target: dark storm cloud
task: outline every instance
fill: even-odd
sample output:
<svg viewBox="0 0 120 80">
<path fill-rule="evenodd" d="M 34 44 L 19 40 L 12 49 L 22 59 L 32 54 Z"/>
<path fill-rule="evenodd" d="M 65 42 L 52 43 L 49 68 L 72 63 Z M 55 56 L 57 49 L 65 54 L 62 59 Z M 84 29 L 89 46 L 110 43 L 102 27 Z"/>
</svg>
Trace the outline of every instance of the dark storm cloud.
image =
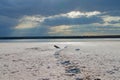
<svg viewBox="0 0 120 80">
<path fill-rule="evenodd" d="M 7 34 L 5 33 L 10 33 L 12 31 L 13 27 L 17 25 L 18 24 L 18 20 L 14 18 L 10 18 L 6 16 L 0 16 L 0 35 L 4 34 L 3 33 Z"/>
<path fill-rule="evenodd" d="M 119 10 L 120 8 L 120 0 L 108 0 L 110 1 L 106 0 L 89 0 L 91 1 L 85 0 L 80 0 L 76 1 L 70 0 L 72 2 L 70 3 L 74 3 L 72 4 L 77 8 L 84 10 L 89 10 L 87 11 L 92 10 L 106 11 L 117 10 Z"/>
<path fill-rule="evenodd" d="M 120 20 L 116 21 L 112 21 L 108 23 L 112 24 L 115 24 L 120 23 Z"/>
<path fill-rule="evenodd" d="M 13 33 L 13 28 L 16 24 L 17 26 L 18 20 L 14 18 L 10 18 L 6 16 L 0 16 L 0 36 L 8 36 L 12 31 Z"/>
<path fill-rule="evenodd" d="M 61 17 L 49 19 L 46 19 L 43 23 L 43 25 L 52 26 L 66 25 L 80 25 L 85 24 L 98 23 L 102 23 L 103 21 L 101 18 L 96 16 L 88 17 L 82 16 L 84 17 L 77 18 L 73 18 Z"/>
<path fill-rule="evenodd" d="M 54 16 L 55 15 L 64 14 L 72 11 L 76 11 L 89 12 L 95 11 L 106 12 L 102 15 L 120 16 L 120 0 L 0 0 L 0 36 L 6 36 L 13 32 L 14 30 L 13 28 L 17 25 L 19 24 L 19 20 L 25 16 L 29 16 L 40 15 L 44 17 Z M 101 17 L 93 16 L 89 18 L 85 17 L 77 18 L 73 18 L 61 17 L 50 19 L 45 19 L 45 21 L 41 24 L 45 27 L 46 27 L 45 25 L 49 26 L 64 25 L 74 25 L 87 24 L 96 23 L 94 22 L 101 23 L 102 21 Z M 44 34 L 42 33 L 47 32 L 47 28 L 42 28 L 40 29 L 36 30 L 35 35 Z M 34 34 L 31 29 L 29 32 L 29 34 Z M 113 23 L 113 24 L 118 22 L 110 22 Z"/>
<path fill-rule="evenodd" d="M 12 18 L 5 16 L 0 16 L 0 27 L 11 27 L 16 25 L 18 20 L 19 19 Z"/>
<path fill-rule="evenodd" d="M 25 0 L 19 1 L 21 0 L 17 1 L 19 0 L 9 0 L 5 1 L 1 0 L 0 3 L 1 8 L 0 9 L 0 14 L 2 15 L 14 17 L 20 17 L 24 15 L 38 15 L 36 14 L 43 15 L 51 15 L 58 14 L 58 13 L 66 11 L 68 9 L 62 9 L 61 4 L 63 1 L 49 0 Z M 61 5 L 58 5 L 59 4 Z"/>
<path fill-rule="evenodd" d="M 0 0 L 0 14 L 2 15 L 15 17 L 19 17 L 25 15 L 34 15 L 38 14 L 43 15 L 53 15 L 61 13 L 64 13 L 74 10 L 91 11 L 97 10 L 100 11 L 109 11 L 113 10 L 115 11 L 120 10 L 120 0 L 93 0 L 87 1 L 89 0 Z"/>
<path fill-rule="evenodd" d="M 108 11 L 103 14 L 105 15 L 116 16 L 120 16 L 120 11 L 118 9 L 117 11 L 113 10 L 114 11 L 110 10 L 112 11 Z"/>
</svg>

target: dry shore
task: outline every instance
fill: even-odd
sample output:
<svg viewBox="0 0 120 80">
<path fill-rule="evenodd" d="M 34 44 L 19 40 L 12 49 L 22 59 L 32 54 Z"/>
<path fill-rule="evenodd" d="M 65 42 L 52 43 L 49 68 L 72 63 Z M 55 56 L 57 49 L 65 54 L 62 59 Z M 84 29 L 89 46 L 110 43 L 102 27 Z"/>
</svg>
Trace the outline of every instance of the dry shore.
<svg viewBox="0 0 120 80">
<path fill-rule="evenodd" d="M 0 80 L 119 80 L 120 78 L 120 42 L 118 41 L 108 41 L 102 42 L 99 41 L 95 42 L 77 42 L 57 43 L 51 42 L 53 43 L 38 43 L 40 42 L 26 43 L 23 42 L 19 43 L 0 43 Z"/>
</svg>

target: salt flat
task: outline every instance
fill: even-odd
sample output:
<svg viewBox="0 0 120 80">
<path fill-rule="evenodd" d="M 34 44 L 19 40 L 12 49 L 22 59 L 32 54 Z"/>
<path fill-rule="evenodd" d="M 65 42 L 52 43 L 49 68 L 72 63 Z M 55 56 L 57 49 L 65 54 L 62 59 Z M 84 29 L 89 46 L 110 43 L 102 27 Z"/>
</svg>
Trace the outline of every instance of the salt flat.
<svg viewBox="0 0 120 80">
<path fill-rule="evenodd" d="M 40 42 L 32 42 L 24 43 L 26 42 L 14 43 L 0 43 L 0 80 L 120 80 L 120 42 L 118 41 L 94 41 L 96 42 L 90 41 L 92 42 L 61 42 L 63 43 L 53 42 L 44 43 Z M 58 48 L 54 47 L 56 46 L 60 48 Z"/>
</svg>

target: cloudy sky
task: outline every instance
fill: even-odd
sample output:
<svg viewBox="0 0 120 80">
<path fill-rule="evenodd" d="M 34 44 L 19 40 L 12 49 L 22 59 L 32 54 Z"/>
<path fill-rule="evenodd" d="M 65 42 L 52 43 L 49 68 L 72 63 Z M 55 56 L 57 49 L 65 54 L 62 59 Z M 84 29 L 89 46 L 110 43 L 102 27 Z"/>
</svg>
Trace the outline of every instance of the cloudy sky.
<svg viewBox="0 0 120 80">
<path fill-rule="evenodd" d="M 120 35 L 120 0 L 0 0 L 0 37 L 5 36 L 68 36 L 75 35 L 79 36 L 84 35 Z"/>
</svg>

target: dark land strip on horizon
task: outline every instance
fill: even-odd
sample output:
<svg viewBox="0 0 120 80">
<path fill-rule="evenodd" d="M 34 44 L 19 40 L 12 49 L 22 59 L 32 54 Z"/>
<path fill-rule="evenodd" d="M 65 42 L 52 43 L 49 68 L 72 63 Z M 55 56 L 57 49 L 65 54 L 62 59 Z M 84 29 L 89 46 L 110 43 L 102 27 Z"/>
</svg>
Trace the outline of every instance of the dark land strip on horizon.
<svg viewBox="0 0 120 80">
<path fill-rule="evenodd" d="M 120 35 L 103 35 L 101 36 L 28 36 L 14 37 L 0 37 L 0 40 L 5 40 L 18 39 L 91 39 L 104 38 L 120 38 Z"/>
</svg>

